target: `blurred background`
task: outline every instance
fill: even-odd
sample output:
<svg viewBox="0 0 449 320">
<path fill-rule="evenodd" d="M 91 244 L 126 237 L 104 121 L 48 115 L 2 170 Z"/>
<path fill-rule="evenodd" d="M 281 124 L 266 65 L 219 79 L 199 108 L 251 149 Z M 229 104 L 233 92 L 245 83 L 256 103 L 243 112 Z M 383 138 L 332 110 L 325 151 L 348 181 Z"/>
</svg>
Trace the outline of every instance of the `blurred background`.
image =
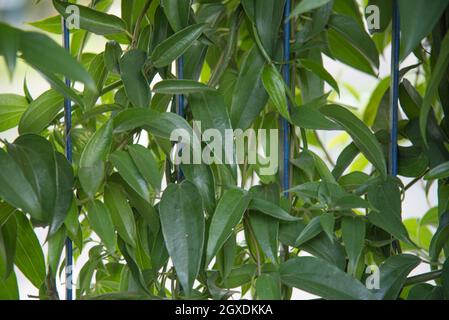
<svg viewBox="0 0 449 320">
<path fill-rule="evenodd" d="M 332 74 L 339 84 L 341 95 L 332 95 L 331 100 L 349 106 L 362 113 L 364 109 L 372 97 L 373 92 L 381 80 L 390 75 L 390 55 L 388 46 L 382 58 L 378 77 L 373 77 L 358 71 L 324 56 L 326 68 Z M 41 0 L 37 5 L 35 0 L 0 0 L 0 22 L 4 22 L 23 29 L 39 31 L 27 23 L 37 21 L 57 14 L 50 0 Z M 3 59 L 0 58 L 0 93 L 13 93 L 23 95 L 24 78 L 31 94 L 34 98 L 50 88 L 47 82 L 36 72 L 19 59 L 16 70 L 11 80 L 9 77 Z M 423 183 L 417 183 L 407 191 L 403 204 L 403 216 L 408 224 L 423 216 L 436 202 L 436 189 L 432 187 L 426 196 Z M 320 137 L 329 151 L 331 156 L 335 161 L 341 149 L 349 142 L 349 137 L 345 134 L 330 132 L 319 132 Z M 17 270 L 21 299 L 29 299 L 38 294 L 37 289 Z M 104 51 L 105 39 L 92 35 L 87 46 L 87 51 L 97 52 Z M 0 138 L 13 141 L 17 135 L 17 129 L 12 129 L 5 132 L 0 132 Z M 78 260 L 75 267 L 75 276 L 87 258 L 88 247 L 84 249 L 84 253 Z M 115 0 L 109 12 L 120 16 L 120 0 Z M 306 293 L 295 290 L 294 299 L 306 299 L 314 297 Z M 46 230 L 39 230 L 39 234 L 42 246 L 46 249 L 45 238 Z M 421 265 L 412 274 L 430 271 L 428 265 Z M 411 57 L 405 61 L 401 67 L 411 65 L 417 62 Z M 61 37 L 51 34 L 47 34 L 60 44 L 62 41 Z M 63 289 L 61 281 L 58 285 L 61 298 L 63 298 Z M 415 82 L 415 75 L 411 74 L 410 81 Z M 411 181 L 407 179 L 402 179 L 405 185 Z M 88 1 L 79 1 L 80 5 Z"/>
</svg>

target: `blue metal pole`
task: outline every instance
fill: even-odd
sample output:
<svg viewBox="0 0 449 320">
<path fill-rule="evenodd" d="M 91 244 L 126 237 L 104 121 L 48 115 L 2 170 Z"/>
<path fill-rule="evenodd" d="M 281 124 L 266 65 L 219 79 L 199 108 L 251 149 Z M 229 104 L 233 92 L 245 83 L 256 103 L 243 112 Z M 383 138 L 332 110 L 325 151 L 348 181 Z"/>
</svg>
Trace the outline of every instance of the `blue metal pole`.
<svg viewBox="0 0 449 320">
<path fill-rule="evenodd" d="M 398 111 L 399 89 L 399 75 L 400 53 L 400 16 L 398 0 L 393 0 L 392 42 L 391 65 L 392 82 L 391 85 L 391 123 L 390 148 L 389 171 L 392 176 L 396 176 L 398 173 L 398 143 L 397 145 L 398 137 Z"/>
<path fill-rule="evenodd" d="M 177 114 L 182 117 L 184 118 L 185 116 L 184 108 L 185 100 L 183 95 L 178 95 L 177 98 Z M 177 73 L 177 78 L 180 79 L 184 79 L 184 58 L 182 55 L 177 61 L 176 65 Z M 183 178 L 183 174 L 180 168 L 178 168 L 177 173 L 177 179 L 180 183 Z"/>
<path fill-rule="evenodd" d="M 73 254 L 72 241 L 67 237 L 65 245 L 66 249 L 66 267 L 65 271 L 66 281 L 66 300 L 73 300 L 72 276 L 73 278 Z M 71 113 L 72 111 L 72 107 L 71 100 L 65 96 L 64 101 L 64 116 L 65 122 L 66 156 L 69 162 L 72 163 L 72 144 L 71 135 L 72 117 Z M 70 54 L 70 33 L 67 27 L 65 19 L 63 19 L 63 41 L 64 47 Z M 67 87 L 71 88 L 71 82 L 69 78 L 65 78 L 65 83 Z"/>
<path fill-rule="evenodd" d="M 284 62 L 283 71 L 283 75 L 285 83 L 290 87 L 291 78 L 290 61 L 291 47 L 290 49 L 291 27 L 291 23 L 289 18 L 291 11 L 291 0 L 286 0 L 284 11 L 284 24 L 283 28 L 284 30 L 283 49 L 284 54 L 283 58 Z M 290 187 L 290 164 L 289 160 L 290 156 L 290 127 L 289 122 L 285 119 L 282 120 L 283 126 L 283 169 L 282 186 L 284 190 L 288 190 Z M 287 196 L 287 193 L 284 195 Z"/>
</svg>

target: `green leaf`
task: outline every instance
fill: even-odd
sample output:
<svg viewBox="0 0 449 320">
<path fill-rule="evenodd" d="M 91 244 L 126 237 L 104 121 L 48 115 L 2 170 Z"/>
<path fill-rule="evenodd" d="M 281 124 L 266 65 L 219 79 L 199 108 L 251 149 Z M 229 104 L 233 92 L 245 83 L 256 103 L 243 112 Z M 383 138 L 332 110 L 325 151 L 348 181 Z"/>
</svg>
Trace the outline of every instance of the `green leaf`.
<svg viewBox="0 0 449 320">
<path fill-rule="evenodd" d="M 48 250 L 47 254 L 48 260 L 47 259 L 48 271 L 47 278 L 52 277 L 53 282 L 58 273 L 58 268 L 62 258 L 62 253 L 66 242 L 67 236 L 67 231 L 65 227 L 57 229 L 59 230 L 47 238 L 48 244 Z"/>
<path fill-rule="evenodd" d="M 268 99 L 268 95 L 264 87 L 262 80 L 262 75 L 265 68 L 265 60 L 256 46 L 254 46 L 250 51 L 243 63 L 232 95 L 232 99 L 230 115 L 233 127 L 235 129 L 239 128 L 243 130 L 247 129 L 259 115 L 266 104 Z"/>
<path fill-rule="evenodd" d="M 150 193 L 149 186 L 147 182 L 143 176 L 142 176 L 129 153 L 121 150 L 118 150 L 110 155 L 110 160 L 119 173 L 126 182 L 144 199 L 150 203 Z"/>
<path fill-rule="evenodd" d="M 334 240 L 334 238 L 335 218 L 333 214 L 327 213 L 323 213 L 319 218 L 321 226 L 323 230 L 326 234 L 331 242 L 335 241 Z"/>
<path fill-rule="evenodd" d="M 428 141 L 427 136 L 427 131 L 429 116 L 432 106 L 433 101 L 437 93 L 441 82 L 446 74 L 446 71 L 449 65 L 449 32 L 444 38 L 441 44 L 441 48 L 437 60 L 436 64 L 432 71 L 432 74 L 427 86 L 427 90 L 423 100 L 422 105 L 420 111 L 420 119 L 419 117 L 420 124 L 421 134 L 424 140 L 425 145 Z M 445 0 L 444 2 L 449 2 Z"/>
<path fill-rule="evenodd" d="M 233 188 L 226 191 L 220 200 L 212 217 L 209 229 L 209 234 L 207 246 L 206 265 L 210 262 L 232 233 L 237 225 L 239 223 L 248 207 L 250 199 L 246 191 L 237 188 Z"/>
<path fill-rule="evenodd" d="M 207 212 L 212 215 L 214 211 L 216 206 L 215 191 L 215 187 L 213 174 L 211 169 L 209 166 L 202 164 L 192 164 L 188 165 L 183 163 L 181 166 L 181 170 L 186 179 L 192 182 L 197 188 L 201 196 L 203 201 L 203 205 Z"/>
<path fill-rule="evenodd" d="M 93 200 L 95 201 L 88 202 L 86 206 L 89 222 L 91 226 L 94 231 L 100 238 L 110 253 L 114 253 L 116 248 L 116 237 L 114 227 L 111 216 L 107 208 L 103 203 L 98 200 Z"/>
<path fill-rule="evenodd" d="M 318 77 L 326 82 L 340 95 L 340 92 L 338 84 L 331 74 L 320 64 L 315 62 L 315 61 L 307 59 L 301 59 L 300 62 L 301 66 L 312 72 L 318 76 Z"/>
<path fill-rule="evenodd" d="M 14 263 L 14 258 L 16 249 L 17 239 L 17 225 L 15 216 L 11 215 L 7 221 L 0 227 L 0 261 L 3 261 L 4 267 L 4 272 L 0 273 L 0 278 L 6 279 L 9 278 L 13 271 Z"/>
<path fill-rule="evenodd" d="M 335 14 L 331 16 L 329 22 L 329 26 L 338 32 L 342 36 L 352 45 L 354 49 L 360 52 L 363 56 L 369 60 L 371 64 L 378 68 L 379 68 L 379 54 L 375 45 L 368 33 L 358 24 L 356 20 L 348 16 Z"/>
<path fill-rule="evenodd" d="M 53 0 L 53 4 L 56 10 L 64 17 L 70 19 L 74 19 L 71 16 L 74 12 L 67 7 L 72 6 L 76 6 L 79 11 L 79 15 L 76 17 L 79 18 L 80 28 L 99 35 L 107 35 L 123 33 L 126 31 L 126 23 L 121 19 L 116 16 L 104 13 L 84 6 L 78 5 L 71 3 L 67 3 L 57 0 Z"/>
<path fill-rule="evenodd" d="M 35 27 L 47 32 L 55 34 L 62 34 L 62 28 L 61 17 L 60 15 L 56 15 L 51 17 L 45 18 L 41 20 L 30 22 L 28 24 Z"/>
<path fill-rule="evenodd" d="M 152 152 L 148 149 L 140 145 L 132 145 L 128 147 L 128 152 L 139 171 L 146 181 L 148 183 L 156 190 L 161 190 L 161 183 L 162 179 L 160 171 L 159 171 L 157 162 Z"/>
<path fill-rule="evenodd" d="M 445 162 L 441 164 L 430 170 L 425 176 L 425 180 L 435 180 L 444 179 L 448 177 L 449 177 L 449 162 Z"/>
<path fill-rule="evenodd" d="M 164 192 L 161 199 L 160 206 L 160 216 L 162 229 L 167 249 L 173 262 L 178 278 L 187 297 L 191 295 L 192 288 L 200 269 L 205 236 L 205 222 L 202 204 L 202 200 L 197 189 L 194 184 L 188 181 L 185 181 L 178 185 L 170 184 Z"/>
<path fill-rule="evenodd" d="M 281 265 L 280 269 L 281 279 L 284 284 L 288 286 L 297 288 L 329 300 L 374 300 L 376 299 L 363 284 L 338 268 L 321 259 L 313 257 L 297 257 L 289 260 Z"/>
<path fill-rule="evenodd" d="M 108 71 L 113 73 L 120 74 L 120 67 L 119 63 L 123 53 L 122 49 L 119 43 L 115 41 L 110 41 L 106 43 L 104 55 L 104 63 Z"/>
<path fill-rule="evenodd" d="M 269 95 L 271 100 L 279 113 L 286 119 L 290 121 L 290 118 L 287 101 L 285 85 L 282 76 L 273 64 L 267 64 L 264 69 L 262 76 L 262 80 L 265 88 Z"/>
<path fill-rule="evenodd" d="M 120 73 L 128 99 L 135 107 L 148 108 L 150 103 L 151 95 L 150 88 L 143 73 L 143 67 L 147 56 L 145 52 L 137 49 L 133 49 L 125 53 L 119 62 L 120 68 Z"/>
<path fill-rule="evenodd" d="M 366 157 L 377 169 L 381 175 L 385 177 L 387 175 L 386 162 L 381 146 L 374 135 L 366 125 L 351 112 L 343 107 L 335 105 L 332 105 L 320 110 L 323 114 L 343 127 L 353 139 L 356 145 Z"/>
<path fill-rule="evenodd" d="M 256 281 L 256 295 L 259 300 L 282 300 L 281 287 L 281 283 L 279 273 L 266 273 L 259 276 Z"/>
<path fill-rule="evenodd" d="M 401 196 L 397 181 L 392 178 L 389 178 L 385 181 L 378 181 L 377 183 L 373 183 L 368 189 L 367 196 L 370 203 L 374 209 L 368 215 L 368 219 L 370 222 L 378 227 L 383 229 L 391 234 L 399 240 L 413 245 L 410 240 L 406 229 L 401 220 Z"/>
<path fill-rule="evenodd" d="M 28 107 L 28 103 L 25 97 L 13 94 L 0 94 L 0 132 L 13 128 L 17 126 L 22 115 Z"/>
<path fill-rule="evenodd" d="M 104 53 L 100 53 L 93 58 L 88 67 L 88 71 L 91 75 L 94 81 L 96 86 L 95 90 L 90 90 L 87 86 L 84 90 L 83 95 L 83 103 L 82 105 L 85 110 L 91 110 L 95 105 L 97 101 L 100 96 L 106 81 L 108 75 L 108 71 L 105 65 Z"/>
<path fill-rule="evenodd" d="M 155 67 L 159 68 L 164 67 L 168 65 L 185 53 L 195 40 L 197 40 L 206 29 L 208 25 L 202 24 L 196 24 L 185 28 L 179 31 L 162 42 L 156 46 L 150 58 L 150 60 Z"/>
<path fill-rule="evenodd" d="M 320 234 L 323 230 L 321 226 L 320 219 L 319 217 L 315 217 L 309 222 L 298 236 L 296 240 L 295 241 L 295 246 L 299 247 L 315 237 Z"/>
<path fill-rule="evenodd" d="M 408 0 L 399 0 L 399 7 L 401 15 L 401 60 L 403 60 L 419 45 L 423 38 L 430 34 L 444 12 L 449 2 L 448 0 L 434 1 L 430 3 L 425 0 L 413 0 L 412 3 Z M 416 23 L 417 20 L 421 23 Z"/>
<path fill-rule="evenodd" d="M 253 5 L 254 9 L 254 24 L 264 49 L 270 55 L 274 55 L 276 50 L 279 38 L 279 30 L 282 22 L 285 0 L 266 0 L 262 2 L 255 0 Z"/>
<path fill-rule="evenodd" d="M 31 196 L 32 200 L 36 196 L 39 202 L 40 212 L 28 212 L 37 222 L 51 225 L 50 230 L 50 234 L 57 231 L 64 221 L 71 204 L 73 194 L 72 191 L 74 181 L 72 168 L 61 154 L 55 152 L 51 143 L 44 138 L 36 135 L 21 135 L 13 143 L 8 145 L 8 152 L 17 164 L 33 191 L 33 195 L 22 194 L 22 197 L 26 197 Z M 27 190 L 26 185 L 23 190 Z"/>
<path fill-rule="evenodd" d="M 396 300 L 398 297 L 406 281 L 408 274 L 416 268 L 420 264 L 421 260 L 416 256 L 408 254 L 400 254 L 402 255 L 393 256 L 384 261 L 381 265 L 379 269 L 380 280 L 379 281 L 380 289 L 374 291 L 374 293 L 378 299 L 385 300 Z"/>
<path fill-rule="evenodd" d="M 117 232 L 122 239 L 128 244 L 134 248 L 136 247 L 136 225 L 133 212 L 125 197 L 121 187 L 115 184 L 110 183 L 105 187 L 104 200 L 105 204 L 108 209 L 112 219 L 114 225 Z"/>
<path fill-rule="evenodd" d="M 277 205 L 272 202 L 259 198 L 252 198 L 249 204 L 250 209 L 259 211 L 267 215 L 279 220 L 284 221 L 297 221 L 301 219 L 293 216 L 292 216 L 287 212 Z"/>
<path fill-rule="evenodd" d="M 446 259 L 446 260 L 443 266 L 442 273 L 441 281 L 442 283 L 444 295 L 445 299 L 449 299 L 449 259 Z"/>
<path fill-rule="evenodd" d="M 348 268 L 348 273 L 353 275 L 355 277 L 357 269 L 362 253 L 364 247 L 365 237 L 366 228 L 365 223 L 361 218 L 351 217 L 343 217 L 342 222 L 342 236 L 345 248 L 349 259 Z"/>
<path fill-rule="evenodd" d="M 87 71 L 82 67 L 80 63 L 55 42 L 45 35 L 33 32 L 21 32 L 20 39 L 20 50 L 22 53 L 22 58 L 28 63 L 33 66 L 38 67 L 38 69 L 46 74 L 57 74 L 64 75 L 73 81 L 79 81 L 83 83 L 93 91 L 96 91 L 95 83 Z"/>
<path fill-rule="evenodd" d="M 5 60 L 6 66 L 8 70 L 11 79 L 16 65 L 17 56 L 17 52 L 19 47 L 20 37 L 20 32 L 18 29 L 14 28 L 0 22 L 0 56 L 3 56 Z"/>
<path fill-rule="evenodd" d="M 278 264 L 278 252 L 279 244 L 278 239 L 279 221 L 269 216 L 256 211 L 249 211 L 248 217 L 249 219 L 251 229 L 258 244 L 267 257 L 274 264 Z"/>
<path fill-rule="evenodd" d="M 33 230 L 30 223 L 25 216 L 21 214 L 16 215 L 18 229 L 17 246 L 15 258 L 15 264 L 25 276 L 36 288 L 40 288 L 44 282 L 46 275 L 44 256 L 41 245 L 38 240 L 36 235 Z"/>
<path fill-rule="evenodd" d="M 94 198 L 95 194 L 103 181 L 105 172 L 105 162 L 110 150 L 112 142 L 112 134 L 113 128 L 112 121 L 108 121 L 99 129 L 95 133 L 90 139 L 83 151 L 80 160 L 78 172 L 79 178 L 81 185 L 90 198 Z"/>
<path fill-rule="evenodd" d="M 302 0 L 293 10 L 289 17 L 289 19 L 296 16 L 309 12 L 325 5 L 332 0 Z"/>
<path fill-rule="evenodd" d="M 201 93 L 207 91 L 213 91 L 214 89 L 202 83 L 196 81 L 190 80 L 181 80 L 175 79 L 177 80 L 164 80 L 156 84 L 153 89 L 153 92 L 161 94 L 175 95 L 184 94 Z"/>
<path fill-rule="evenodd" d="M 181 30 L 188 26 L 191 10 L 190 5 L 191 7 L 192 0 L 161 0 L 161 5 L 168 20 L 172 29 L 176 32 Z"/>
<path fill-rule="evenodd" d="M 430 258 L 431 256 L 432 261 L 437 261 L 443 248 L 446 244 L 449 239 L 449 211 L 444 213 L 440 216 L 440 220 L 439 225 L 437 230 L 432 238 L 429 250 Z"/>
<path fill-rule="evenodd" d="M 18 286 L 16 277 L 15 273 L 11 273 L 9 277 L 7 278 L 2 277 L 4 276 L 0 276 L 0 300 L 19 300 L 20 298 Z M 0 258 L 0 275 L 4 275 L 6 267 L 1 257 Z"/>
<path fill-rule="evenodd" d="M 60 112 L 63 107 L 63 103 L 64 99 L 62 95 L 53 90 L 49 90 L 41 95 L 31 103 L 20 119 L 19 128 L 19 134 L 33 133 L 38 134 L 47 128 Z"/>
</svg>

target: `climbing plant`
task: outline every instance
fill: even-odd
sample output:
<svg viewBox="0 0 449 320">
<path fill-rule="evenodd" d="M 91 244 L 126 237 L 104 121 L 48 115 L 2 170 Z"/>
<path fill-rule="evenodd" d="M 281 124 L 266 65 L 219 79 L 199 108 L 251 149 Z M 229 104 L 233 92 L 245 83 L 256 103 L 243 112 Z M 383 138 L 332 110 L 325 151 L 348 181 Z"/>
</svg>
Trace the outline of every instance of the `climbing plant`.
<svg viewBox="0 0 449 320">
<path fill-rule="evenodd" d="M 19 299 L 18 270 L 38 289 L 40 299 L 66 298 L 57 283 L 74 288 L 76 299 L 222 299 L 245 297 L 256 299 L 292 299 L 295 288 L 326 299 L 449 299 L 449 200 L 449 34 L 449 0 L 319 0 L 122 0 L 120 16 L 109 14 L 113 0 L 94 0 L 77 5 L 76 1 L 43 0 L 56 9 L 57 15 L 30 23 L 35 32 L 0 23 L 0 51 L 7 71 L 0 76 L 12 76 L 18 58 L 40 73 L 52 88 L 38 96 L 31 96 L 26 80 L 22 95 L 0 93 L 0 132 L 17 127 L 18 137 L 13 141 L 0 140 L 0 299 Z M 220 134 L 233 130 L 232 142 L 246 129 L 276 131 L 278 139 L 238 155 L 236 149 L 215 148 L 213 139 L 202 140 L 197 144 L 213 158 L 224 152 L 225 162 L 205 161 L 176 163 L 173 159 L 189 157 L 191 145 L 173 142 L 173 132 L 182 132 L 186 141 L 198 139 L 197 121 L 203 131 L 213 129 Z M 368 105 L 345 106 L 337 102 L 344 84 L 325 68 L 324 55 L 379 80 Z M 395 125 L 389 117 L 395 96 L 389 78 L 379 78 L 381 56 L 389 56 L 394 18 L 400 13 L 400 60 L 415 59 L 417 64 L 402 63 L 399 73 L 398 157 L 390 153 Z M 437 190 L 437 204 L 419 219 L 402 220 L 402 201 L 410 187 L 418 183 Z M 320 134 L 332 131 L 347 137 L 337 157 L 331 155 Z M 70 36 L 69 51 L 53 40 L 63 36 L 63 17 Z M 103 49 L 95 53 L 85 46 L 100 39 L 107 40 Z M 431 272 L 411 277 L 410 273 L 420 264 L 430 265 Z M 272 173 L 266 171 L 267 158 L 279 164 Z M 45 250 L 37 236 L 45 231 Z M 71 257 L 77 270 L 72 279 Z M 397 174 L 388 166 L 397 163 Z M 248 135 L 248 145 L 256 138 Z"/>
</svg>

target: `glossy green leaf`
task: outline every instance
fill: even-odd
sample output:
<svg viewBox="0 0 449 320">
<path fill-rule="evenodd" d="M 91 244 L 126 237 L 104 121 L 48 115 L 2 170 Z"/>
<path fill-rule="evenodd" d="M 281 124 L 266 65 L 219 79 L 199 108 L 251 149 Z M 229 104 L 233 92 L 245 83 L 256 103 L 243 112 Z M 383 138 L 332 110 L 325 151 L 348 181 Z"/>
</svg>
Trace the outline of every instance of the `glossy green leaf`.
<svg viewBox="0 0 449 320">
<path fill-rule="evenodd" d="M 441 44 L 441 48 L 436 64 L 434 68 L 429 82 L 427 86 L 427 90 L 423 100 L 422 105 L 420 111 L 420 119 L 419 117 L 420 124 L 421 134 L 426 145 L 428 141 L 427 136 L 427 129 L 429 117 L 432 108 L 432 104 L 435 97 L 438 91 L 440 83 L 445 75 L 445 71 L 449 65 L 449 34 L 446 34 Z M 448 0 L 443 2 L 449 2 Z"/>
<path fill-rule="evenodd" d="M 280 277 L 278 273 L 266 273 L 268 274 L 263 274 L 258 277 L 256 281 L 256 294 L 259 300 L 282 300 L 281 289 L 281 284 Z"/>
<path fill-rule="evenodd" d="M 120 60 L 122 56 L 123 52 L 121 47 L 119 43 L 115 41 L 110 41 L 106 43 L 104 55 L 104 63 L 108 71 L 113 73 L 120 74 Z"/>
<path fill-rule="evenodd" d="M 374 135 L 364 123 L 360 120 L 350 111 L 340 106 L 332 105 L 320 110 L 323 114 L 343 127 L 352 138 L 357 146 L 367 158 L 378 170 L 382 176 L 387 176 L 386 161 L 381 146 Z"/>
<path fill-rule="evenodd" d="M 207 91 L 212 91 L 214 89 L 202 83 L 196 81 L 190 80 L 166 80 L 159 82 L 154 86 L 153 90 L 155 93 L 172 95 L 185 94 L 199 93 Z"/>
<path fill-rule="evenodd" d="M 168 20 L 172 29 L 176 32 L 181 30 L 188 26 L 190 13 L 191 13 L 191 8 L 192 0 L 162 0 L 161 5 Z"/>
<path fill-rule="evenodd" d="M 194 165 L 196 164 L 182 164 L 181 167 L 182 172 L 186 179 L 192 182 L 197 188 L 202 198 L 204 207 L 209 214 L 213 214 L 216 206 L 215 191 L 214 179 L 212 171 L 210 167 L 206 165 L 202 164 Z"/>
<path fill-rule="evenodd" d="M 391 234 L 398 239 L 407 243 L 411 243 L 406 229 L 401 220 L 401 194 L 397 182 L 392 178 L 390 178 L 385 181 L 380 181 L 371 185 L 368 189 L 368 200 L 374 209 L 368 214 L 368 220 L 373 224 L 383 229 Z"/>
<path fill-rule="evenodd" d="M 254 23 L 263 47 L 269 55 L 274 55 L 275 53 L 279 37 L 279 33 L 284 11 L 285 0 L 266 0 L 262 2 L 255 0 L 253 0 L 254 14 Z"/>
<path fill-rule="evenodd" d="M 279 72 L 273 64 L 267 64 L 264 69 L 262 76 L 262 80 L 265 88 L 269 94 L 270 98 L 277 110 L 285 119 L 290 120 L 285 87 L 284 80 Z"/>
<path fill-rule="evenodd" d="M 362 251 L 364 247 L 366 229 L 365 222 L 361 218 L 349 217 L 343 217 L 342 222 L 342 236 L 346 251 L 349 259 L 348 268 L 348 272 L 354 276 L 356 275 L 356 271 L 360 258 L 361 260 Z"/>
<path fill-rule="evenodd" d="M 406 281 L 408 274 L 416 268 L 420 263 L 420 259 L 414 255 L 406 254 L 400 254 L 402 255 L 393 256 L 385 260 L 380 266 L 379 271 L 380 279 L 379 281 L 380 289 L 374 290 L 374 294 L 380 299 L 385 300 L 396 300 Z"/>
<path fill-rule="evenodd" d="M 319 258 L 311 257 L 300 257 L 291 259 L 281 265 L 280 272 L 282 281 L 285 285 L 298 288 L 329 300 L 374 300 L 377 298 L 360 282 L 336 267 Z"/>
<path fill-rule="evenodd" d="M 156 190 L 161 190 L 161 183 L 162 179 L 161 174 L 158 168 L 158 165 L 152 151 L 140 145 L 132 145 L 128 147 L 128 151 L 135 165 L 139 171 L 146 181 L 148 183 Z"/>
<path fill-rule="evenodd" d="M 230 113 L 232 124 L 234 129 L 240 128 L 240 129 L 244 130 L 248 128 L 258 116 L 268 101 L 268 96 L 262 82 L 262 76 L 266 62 L 257 47 L 253 47 L 248 54 L 241 68 L 232 96 L 231 110 Z"/>
<path fill-rule="evenodd" d="M 303 0 L 294 8 L 289 18 L 291 18 L 302 14 L 311 11 L 327 4 L 331 0 Z"/>
<path fill-rule="evenodd" d="M 438 228 L 433 237 L 430 245 L 429 252 L 432 261 L 438 261 L 439 256 L 443 248 L 449 239 L 449 212 L 445 212 L 440 216 L 440 220 Z"/>
<path fill-rule="evenodd" d="M 113 126 L 112 121 L 109 121 L 99 128 L 91 138 L 85 147 L 82 153 L 79 165 L 78 173 L 80 182 L 84 190 L 89 196 L 91 198 L 93 198 L 103 181 L 105 172 L 105 163 L 111 147 Z"/>
<path fill-rule="evenodd" d="M 4 278 L 3 276 L 0 277 L 0 300 L 19 300 L 20 297 L 18 285 L 15 273 L 12 273 L 8 278 Z M 0 258 L 0 274 L 3 275 L 5 272 L 6 267 L 1 257 Z"/>
<path fill-rule="evenodd" d="M 109 184 L 105 187 L 104 200 L 105 204 L 108 209 L 112 219 L 113 223 L 118 234 L 125 242 L 134 248 L 136 245 L 136 225 L 133 212 L 120 186 L 113 184 Z"/>
<path fill-rule="evenodd" d="M 449 3 L 449 0 L 435 1 L 431 3 L 424 0 L 399 0 L 399 8 L 402 16 L 401 23 L 401 60 L 405 59 L 419 44 L 423 38 L 430 34 Z M 416 21 L 420 21 L 420 23 L 416 23 Z"/>
<path fill-rule="evenodd" d="M 425 179 L 427 180 L 431 180 L 442 179 L 449 177 L 449 162 L 445 162 L 432 169 L 425 175 Z"/>
<path fill-rule="evenodd" d="M 137 49 L 133 49 L 125 53 L 119 62 L 120 68 L 120 73 L 125 89 L 128 98 L 135 107 L 148 108 L 150 103 L 151 95 L 150 89 L 146 79 L 143 73 L 143 67 L 146 60 L 146 52 Z"/>
<path fill-rule="evenodd" d="M 141 197 L 147 201 L 150 201 L 150 193 L 149 186 L 146 180 L 142 175 L 133 160 L 133 159 L 129 153 L 121 150 L 118 150 L 110 155 L 110 160 L 119 173 L 122 177 Z"/>
<path fill-rule="evenodd" d="M 160 204 L 160 216 L 162 229 L 167 249 L 173 262 L 179 280 L 187 297 L 191 296 L 191 291 L 195 280 L 199 273 L 201 262 L 205 236 L 205 221 L 203 211 L 202 200 L 197 189 L 194 184 L 188 181 L 185 181 L 178 185 L 170 184 L 164 192 Z"/>
<path fill-rule="evenodd" d="M 312 72 L 318 76 L 320 78 L 326 82 L 339 94 L 340 94 L 340 90 L 338 84 L 331 74 L 320 64 L 308 59 L 301 59 L 300 62 L 301 66 Z"/>
<path fill-rule="evenodd" d="M 115 233 L 114 226 L 111 216 L 107 208 L 103 203 L 98 200 L 96 200 L 88 203 L 86 207 L 90 224 L 97 235 L 98 235 L 105 245 L 105 246 L 111 253 L 115 252 L 116 246 L 116 237 Z"/>
<path fill-rule="evenodd" d="M 16 251 L 17 239 L 17 224 L 15 216 L 12 215 L 0 228 L 0 260 L 2 260 L 4 265 L 4 269 L 0 276 L 4 279 L 8 279 L 13 271 L 15 251 Z"/>
<path fill-rule="evenodd" d="M 63 108 L 63 97 L 57 92 L 53 90 L 49 90 L 44 93 L 31 103 L 24 113 L 20 119 L 19 128 L 19 134 L 34 133 L 38 134 L 42 131 L 53 121 Z"/>
<path fill-rule="evenodd" d="M 185 28 L 179 31 L 159 44 L 154 50 L 150 58 L 151 63 L 156 67 L 159 68 L 167 66 L 187 51 L 194 41 L 200 37 L 202 33 L 206 30 L 207 26 L 204 24 L 196 24 Z"/>
<path fill-rule="evenodd" d="M 244 190 L 234 188 L 226 191 L 218 203 L 210 224 L 208 241 L 207 245 L 206 264 L 208 264 L 226 241 L 242 218 L 248 207 L 250 199 L 248 195 Z"/>
<path fill-rule="evenodd" d="M 30 223 L 23 214 L 16 215 L 17 221 L 17 229 L 18 233 L 17 242 L 17 246 L 15 258 L 15 263 L 18 268 L 33 285 L 38 289 L 43 284 L 46 276 L 46 271 L 44 257 L 41 244 L 39 242 L 37 237 L 32 228 Z"/>
<path fill-rule="evenodd" d="M 295 246 L 300 246 L 304 244 L 318 235 L 323 231 L 320 221 L 320 217 L 315 217 L 308 223 L 298 236 L 296 240 L 295 241 Z"/>
<path fill-rule="evenodd" d="M 26 98 L 18 95 L 12 94 L 0 94 L 0 132 L 13 128 L 17 126 L 22 115 L 27 109 L 28 105 Z"/>
<path fill-rule="evenodd" d="M 292 216 L 287 212 L 277 205 L 269 201 L 259 198 L 252 198 L 249 204 L 250 209 L 259 211 L 267 215 L 279 220 L 284 221 L 295 221 L 299 220 L 299 218 Z"/>
<path fill-rule="evenodd" d="M 80 28 L 99 35 L 106 35 L 122 33 L 126 31 L 126 26 L 125 22 L 116 16 L 104 13 L 90 8 L 85 6 L 62 2 L 63 1 L 53 0 L 53 4 L 56 10 L 64 17 L 70 19 L 74 18 L 70 16 L 75 12 L 69 6 L 73 5 L 77 7 L 79 14 L 78 19 L 79 17 Z M 75 21 L 70 21 L 73 23 Z"/>
</svg>

